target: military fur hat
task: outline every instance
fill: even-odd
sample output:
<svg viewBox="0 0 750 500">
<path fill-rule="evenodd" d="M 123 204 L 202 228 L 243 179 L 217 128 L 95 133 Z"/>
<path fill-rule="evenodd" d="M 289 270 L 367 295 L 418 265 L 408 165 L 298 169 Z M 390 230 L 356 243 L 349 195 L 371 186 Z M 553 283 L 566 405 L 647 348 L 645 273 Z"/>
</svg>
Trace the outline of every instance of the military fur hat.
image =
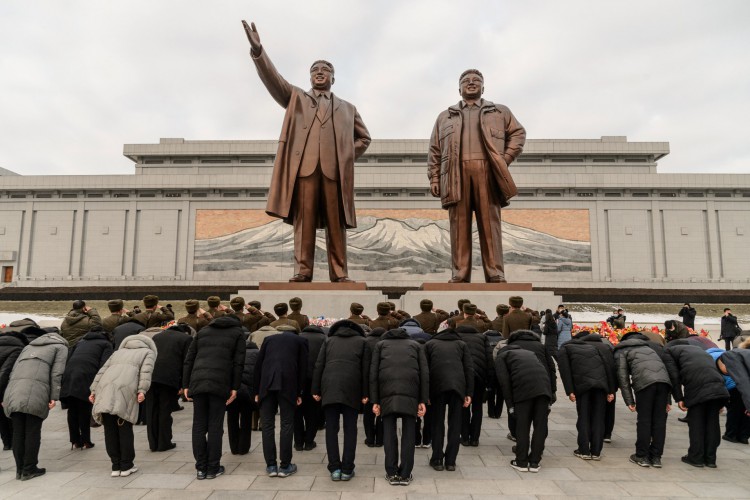
<svg viewBox="0 0 750 500">
<path fill-rule="evenodd" d="M 247 304 L 257 309 L 261 309 L 261 302 L 256 300 L 252 300 L 254 301 L 251 301 Z"/>
<path fill-rule="evenodd" d="M 463 303 L 463 311 L 465 314 L 472 315 L 476 314 L 477 308 L 477 306 L 473 304 L 469 303 L 465 303 L 464 305 Z"/>
<path fill-rule="evenodd" d="M 110 312 L 116 312 L 122 310 L 124 306 L 124 304 L 123 300 L 118 299 L 115 299 L 108 301 L 107 305 Z"/>
<path fill-rule="evenodd" d="M 510 307 L 506 304 L 498 304 L 496 307 L 496 311 L 498 315 L 502 316 L 506 315 L 509 311 Z"/>
<path fill-rule="evenodd" d="M 394 311 L 396 310 L 396 306 L 394 302 L 388 301 L 387 303 L 389 307 L 390 311 Z"/>
<path fill-rule="evenodd" d="M 430 299 L 424 299 L 420 301 L 420 309 L 424 312 L 429 312 L 431 311 L 433 307 L 433 303 Z"/>
<path fill-rule="evenodd" d="M 221 300 L 220 297 L 216 296 L 211 296 L 207 298 L 207 302 L 210 308 L 211 307 L 217 307 L 221 304 Z"/>
<path fill-rule="evenodd" d="M 154 295 L 146 295 L 143 299 L 143 303 L 146 308 L 150 308 L 154 307 L 158 304 L 159 300 L 158 296 Z"/>
<path fill-rule="evenodd" d="M 350 304 L 350 312 L 355 315 L 360 315 L 364 312 L 364 308 L 361 304 L 354 302 Z"/>
<path fill-rule="evenodd" d="M 377 313 L 380 315 L 387 315 L 391 312 L 391 308 L 389 303 L 387 302 L 381 302 L 377 304 Z"/>
<path fill-rule="evenodd" d="M 199 301 L 195 299 L 192 299 L 185 301 L 184 305 L 186 310 L 188 314 L 193 314 L 197 312 L 200 306 Z"/>
<path fill-rule="evenodd" d="M 509 303 L 511 307 L 518 308 L 522 307 L 523 305 L 523 297 L 519 296 L 511 296 L 509 299 Z"/>
<path fill-rule="evenodd" d="M 463 306 L 465 303 L 469 303 L 472 302 L 468 299 L 459 299 L 457 303 L 458 308 L 459 312 L 463 310 Z"/>
<path fill-rule="evenodd" d="M 303 303 L 302 302 L 301 298 L 297 297 L 293 297 L 293 298 L 289 300 L 289 306 L 293 311 L 297 311 L 301 309 Z"/>
<path fill-rule="evenodd" d="M 244 307 L 245 306 L 245 302 L 244 298 L 240 296 L 236 296 L 230 300 L 230 305 L 234 311 L 241 311 Z"/>
</svg>

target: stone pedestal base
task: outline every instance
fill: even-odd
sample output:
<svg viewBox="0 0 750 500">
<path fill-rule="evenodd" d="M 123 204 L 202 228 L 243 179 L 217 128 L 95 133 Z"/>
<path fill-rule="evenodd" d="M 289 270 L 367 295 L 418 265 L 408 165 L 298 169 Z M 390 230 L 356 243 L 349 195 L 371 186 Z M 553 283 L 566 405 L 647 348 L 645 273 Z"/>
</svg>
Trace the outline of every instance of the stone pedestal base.
<svg viewBox="0 0 750 500">
<path fill-rule="evenodd" d="M 468 299 L 492 319 L 496 316 L 496 306 L 502 303 L 507 304 L 510 296 L 520 296 L 524 298 L 524 305 L 532 309 L 539 310 L 550 309 L 555 310 L 558 304 L 562 303 L 562 297 L 551 291 L 533 291 L 531 283 L 424 283 L 418 291 L 408 291 L 401 299 L 401 308 L 413 315 L 420 311 L 419 304 L 422 299 L 429 299 L 433 301 L 434 307 L 448 311 L 453 311 L 457 309 L 457 302 L 461 299 Z"/>
</svg>

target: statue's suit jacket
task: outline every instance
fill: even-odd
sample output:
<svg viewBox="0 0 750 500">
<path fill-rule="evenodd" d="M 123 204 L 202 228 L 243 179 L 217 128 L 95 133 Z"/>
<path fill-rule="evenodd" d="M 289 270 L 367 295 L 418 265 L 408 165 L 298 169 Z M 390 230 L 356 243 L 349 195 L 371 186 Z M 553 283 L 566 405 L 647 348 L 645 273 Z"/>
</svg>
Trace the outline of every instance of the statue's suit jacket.
<svg viewBox="0 0 750 500">
<path fill-rule="evenodd" d="M 317 112 L 317 100 L 312 90 L 305 91 L 287 82 L 278 72 L 268 57 L 263 47 L 259 56 L 252 57 L 261 80 L 271 95 L 286 111 L 280 136 L 270 187 L 266 211 L 269 215 L 281 218 L 288 223 L 293 223 L 291 210 L 295 185 L 307 140 Z M 356 228 L 356 218 L 354 206 L 354 161 L 365 152 L 370 143 L 370 137 L 368 131 L 356 109 L 353 105 L 331 93 L 332 121 L 334 130 L 338 175 L 340 201 L 344 211 L 346 228 Z M 331 166 L 322 167 L 324 172 Z M 320 216 L 320 223 L 324 222 Z"/>
</svg>

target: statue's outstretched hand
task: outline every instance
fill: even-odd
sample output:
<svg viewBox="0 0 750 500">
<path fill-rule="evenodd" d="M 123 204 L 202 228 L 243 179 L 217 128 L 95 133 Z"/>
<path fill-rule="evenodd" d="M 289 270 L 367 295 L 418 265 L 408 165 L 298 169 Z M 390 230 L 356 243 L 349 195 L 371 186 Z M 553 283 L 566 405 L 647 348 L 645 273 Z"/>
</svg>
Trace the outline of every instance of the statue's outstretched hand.
<svg viewBox="0 0 750 500">
<path fill-rule="evenodd" d="M 243 20 L 242 23 L 248 39 L 250 43 L 252 49 L 254 54 L 259 54 L 261 49 L 261 44 L 259 35 L 254 23 L 249 24 Z"/>
</svg>

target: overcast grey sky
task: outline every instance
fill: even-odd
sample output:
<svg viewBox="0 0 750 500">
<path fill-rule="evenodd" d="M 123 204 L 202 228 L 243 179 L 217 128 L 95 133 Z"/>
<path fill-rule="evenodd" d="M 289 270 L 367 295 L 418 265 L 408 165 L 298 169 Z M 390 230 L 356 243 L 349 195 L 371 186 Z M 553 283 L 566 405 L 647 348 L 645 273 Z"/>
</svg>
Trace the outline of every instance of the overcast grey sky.
<svg viewBox="0 0 750 500">
<path fill-rule="evenodd" d="M 462 70 L 473 66 L 485 73 L 485 98 L 508 105 L 527 129 L 529 138 L 598 138 L 603 135 L 626 135 L 632 141 L 669 141 L 672 153 L 659 164 L 662 172 L 750 172 L 750 1 L 629 0 L 625 1 L 495 0 L 362 1 L 358 0 L 267 1 L 128 0 L 52 1 L 4 0 L 0 4 L 0 166 L 24 175 L 132 173 L 132 163 L 121 155 L 123 143 L 155 143 L 163 136 L 191 139 L 277 139 L 284 113 L 263 88 L 248 57 L 248 44 L 239 20 L 255 21 L 266 50 L 282 74 L 295 85 L 309 87 L 308 65 L 317 58 L 326 58 L 336 65 L 335 93 L 355 104 L 374 138 L 428 138 L 437 113 L 459 99 L 457 79 Z"/>
</svg>

